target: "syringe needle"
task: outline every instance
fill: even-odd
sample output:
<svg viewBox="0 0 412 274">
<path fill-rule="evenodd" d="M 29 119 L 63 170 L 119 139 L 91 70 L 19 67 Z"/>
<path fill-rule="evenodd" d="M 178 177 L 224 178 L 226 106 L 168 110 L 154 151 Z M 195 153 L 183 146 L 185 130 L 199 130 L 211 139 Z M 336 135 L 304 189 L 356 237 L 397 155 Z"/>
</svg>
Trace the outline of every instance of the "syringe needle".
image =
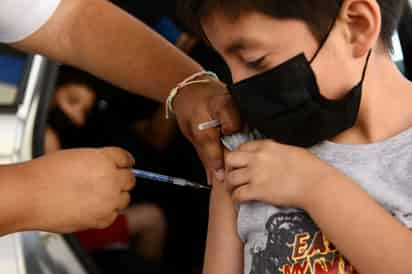
<svg viewBox="0 0 412 274">
<path fill-rule="evenodd" d="M 194 188 L 203 189 L 210 189 L 210 187 L 209 186 L 205 186 L 201 184 L 189 181 L 184 179 L 178 178 L 173 178 L 173 183 L 178 185 L 185 186 L 189 186 Z"/>
<path fill-rule="evenodd" d="M 147 179 L 160 182 L 170 183 L 181 186 L 187 186 L 199 189 L 210 189 L 210 187 L 202 185 L 198 183 L 192 182 L 181 178 L 177 178 L 160 174 L 137 169 L 132 169 L 133 174 L 137 177 L 145 179 Z"/>
</svg>

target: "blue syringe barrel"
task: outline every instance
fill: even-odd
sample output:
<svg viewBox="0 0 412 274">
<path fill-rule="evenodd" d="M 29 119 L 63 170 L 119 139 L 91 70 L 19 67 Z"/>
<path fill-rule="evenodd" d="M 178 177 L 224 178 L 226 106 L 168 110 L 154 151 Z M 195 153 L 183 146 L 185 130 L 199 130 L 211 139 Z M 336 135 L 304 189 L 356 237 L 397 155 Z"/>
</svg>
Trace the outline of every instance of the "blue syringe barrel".
<svg viewBox="0 0 412 274">
<path fill-rule="evenodd" d="M 163 182 L 172 182 L 173 180 L 173 178 L 168 176 L 163 175 L 150 172 L 136 169 L 132 169 L 133 174 L 138 177 L 151 180 Z"/>
</svg>

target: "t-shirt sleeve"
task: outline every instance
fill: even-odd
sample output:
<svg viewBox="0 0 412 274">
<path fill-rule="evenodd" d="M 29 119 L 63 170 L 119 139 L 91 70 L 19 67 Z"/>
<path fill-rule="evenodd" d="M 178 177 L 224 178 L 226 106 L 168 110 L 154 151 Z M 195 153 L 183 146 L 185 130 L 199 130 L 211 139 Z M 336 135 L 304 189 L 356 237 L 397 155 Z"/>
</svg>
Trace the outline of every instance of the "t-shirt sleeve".
<svg viewBox="0 0 412 274">
<path fill-rule="evenodd" d="M 403 214 L 401 218 L 400 217 L 402 223 L 406 225 L 411 231 L 412 229 L 412 211 L 411 213 L 405 214 Z"/>
<path fill-rule="evenodd" d="M 28 37 L 43 26 L 56 10 L 61 0 L 0 0 L 0 42 L 7 43 L 11 43 L 20 41 Z"/>
</svg>

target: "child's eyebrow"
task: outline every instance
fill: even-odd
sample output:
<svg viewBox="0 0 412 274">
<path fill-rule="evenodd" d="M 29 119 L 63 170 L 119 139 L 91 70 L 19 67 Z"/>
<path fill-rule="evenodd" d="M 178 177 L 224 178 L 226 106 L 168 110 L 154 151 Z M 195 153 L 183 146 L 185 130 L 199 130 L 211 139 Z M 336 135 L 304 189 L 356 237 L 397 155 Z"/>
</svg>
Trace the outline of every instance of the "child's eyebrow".
<svg viewBox="0 0 412 274">
<path fill-rule="evenodd" d="M 225 47 L 224 51 L 228 54 L 237 54 L 241 51 L 248 49 L 251 49 L 256 47 L 259 45 L 257 41 L 252 39 L 252 40 L 244 38 L 243 36 L 232 41 Z"/>
<path fill-rule="evenodd" d="M 233 41 L 226 47 L 225 51 L 230 54 L 235 54 L 242 50 L 244 50 L 246 47 L 245 42 L 243 38 L 239 38 L 239 39 Z"/>
</svg>

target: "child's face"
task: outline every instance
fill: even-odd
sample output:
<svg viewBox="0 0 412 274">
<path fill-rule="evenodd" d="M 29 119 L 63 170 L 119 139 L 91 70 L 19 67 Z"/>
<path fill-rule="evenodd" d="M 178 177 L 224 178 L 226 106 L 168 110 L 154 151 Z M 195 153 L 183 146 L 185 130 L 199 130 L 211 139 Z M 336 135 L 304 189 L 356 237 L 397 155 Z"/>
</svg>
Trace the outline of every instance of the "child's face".
<svg viewBox="0 0 412 274">
<path fill-rule="evenodd" d="M 273 68 L 287 60 L 303 52 L 309 61 L 319 47 L 319 43 L 306 24 L 300 21 L 291 19 L 283 20 L 273 18 L 257 12 L 245 12 L 236 19 L 229 18 L 217 11 L 203 22 L 203 26 L 205 33 L 212 45 L 224 59 L 231 70 L 233 81 L 237 82 Z M 359 80 L 361 76 L 361 69 L 353 69 L 353 62 L 349 46 L 345 47 L 345 40 L 341 31 L 335 26 L 326 43 L 311 66 L 315 73 L 322 95 L 331 99 L 342 97 L 345 91 L 350 90 Z M 359 67 L 365 58 L 362 58 Z"/>
</svg>

